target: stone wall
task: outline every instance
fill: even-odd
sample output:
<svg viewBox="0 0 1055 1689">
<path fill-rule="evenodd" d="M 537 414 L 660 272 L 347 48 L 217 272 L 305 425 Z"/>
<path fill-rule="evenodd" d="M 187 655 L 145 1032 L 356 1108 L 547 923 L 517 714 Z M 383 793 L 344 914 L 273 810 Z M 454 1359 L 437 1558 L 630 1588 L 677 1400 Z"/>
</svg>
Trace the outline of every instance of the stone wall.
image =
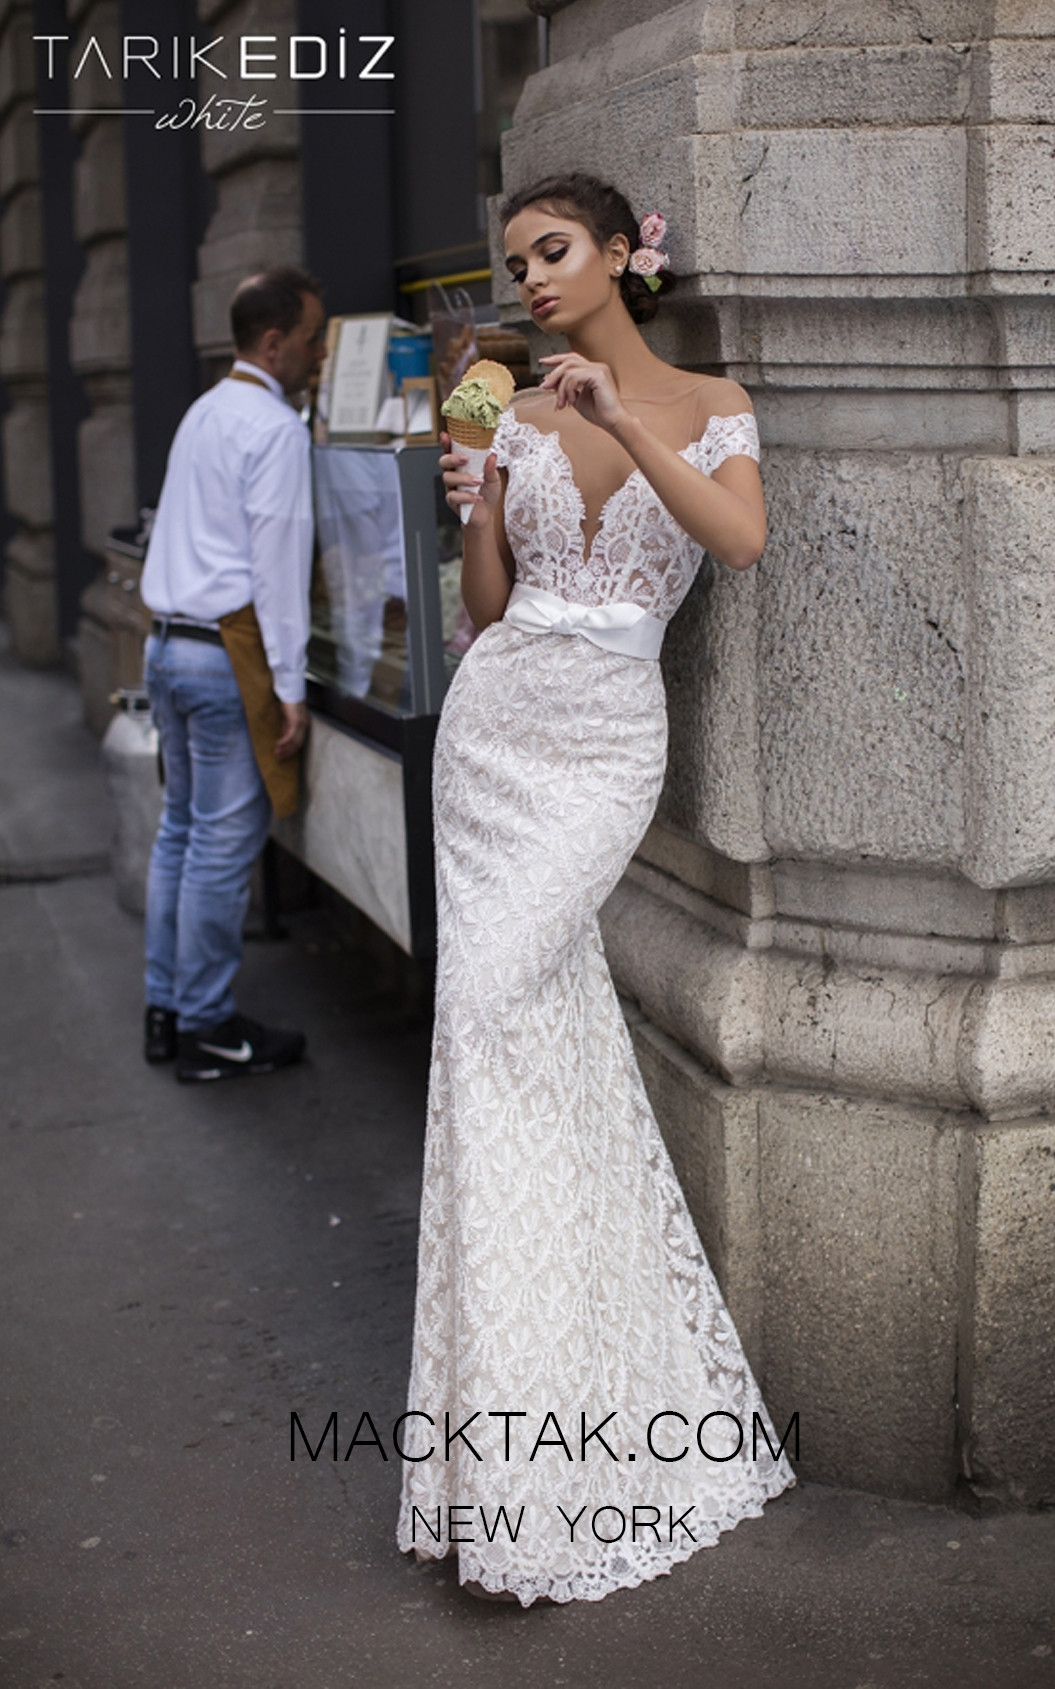
<svg viewBox="0 0 1055 1689">
<path fill-rule="evenodd" d="M 90 551 L 102 554 L 111 526 L 134 520 L 134 453 L 131 405 L 131 352 L 122 122 L 132 120 L 83 114 L 108 109 L 121 110 L 121 83 L 106 79 L 92 54 L 80 79 L 70 82 L 70 104 L 78 113 L 73 122 L 82 142 L 74 180 L 74 232 L 87 257 L 70 327 L 71 362 L 81 377 L 93 411 L 81 427 L 79 443 L 83 543 Z M 78 60 L 90 35 L 98 38 L 111 63 L 121 63 L 117 48 L 118 12 L 115 0 L 74 0 L 69 13 L 76 32 L 71 56 Z"/>
<path fill-rule="evenodd" d="M 58 660 L 59 646 L 55 575 L 50 443 L 48 414 L 43 242 L 37 121 L 34 116 L 33 6 L 9 0 L 0 6 L 0 199 L 4 203 L 0 228 L 0 265 L 7 294 L 0 334 L 0 371 L 9 405 L 3 424 L 4 499 L 7 511 L 19 524 L 6 549 L 3 614 L 9 624 L 14 652 L 27 664 L 48 664 Z"/>
<path fill-rule="evenodd" d="M 763 562 L 746 576 L 707 566 L 670 632 L 664 658 L 672 727 L 669 775 L 655 826 L 606 911 L 606 945 L 619 985 L 637 1005 L 635 1035 L 647 1079 L 710 1252 L 777 1419 L 799 1410 L 805 1474 L 938 1500 L 968 1482 L 979 1495 L 1035 1505 L 1055 1499 L 1055 1204 L 1055 645 L 1055 224 L 1055 20 L 1041 1 L 980 7 L 965 0 L 818 6 L 803 0 L 575 0 L 550 8 L 551 66 L 528 83 L 504 148 L 505 187 L 572 164 L 615 178 L 639 207 L 664 211 L 673 266 L 685 279 L 653 334 L 657 350 L 695 368 L 721 368 L 749 388 L 760 421 L 771 532 Z"/>
<path fill-rule="evenodd" d="M 217 185 L 217 204 L 199 254 L 199 280 L 195 288 L 195 340 L 202 356 L 218 369 L 230 357 L 229 300 L 237 284 L 257 266 L 302 262 L 303 243 L 298 118 L 271 115 L 265 127 L 255 131 L 202 131 L 202 163 Z M 295 24 L 295 0 L 198 0 L 198 16 L 217 33 L 226 34 L 225 52 L 215 54 L 216 63 L 234 73 L 234 39 L 242 34 L 287 35 Z M 265 85 L 272 112 L 297 108 L 296 84 L 280 74 L 278 79 Z M 199 76 L 199 97 L 204 100 L 213 89 L 207 71 Z"/>
<path fill-rule="evenodd" d="M 0 265 L 7 293 L 0 339 L 0 371 L 10 404 L 3 426 L 6 507 L 20 525 L 6 552 L 4 608 L 17 654 L 27 662 L 53 663 L 61 657 L 52 498 L 47 376 L 47 318 L 44 279 L 38 124 L 69 122 L 79 144 L 74 174 L 72 233 L 85 258 L 69 324 L 70 359 L 87 399 L 89 413 L 78 426 L 76 471 L 83 546 L 100 559 L 100 573 L 84 594 L 75 648 L 91 724 L 105 727 L 112 681 L 105 545 L 110 529 L 137 521 L 124 124 L 151 121 L 122 113 L 119 0 L 68 0 L 69 64 L 82 74 L 47 85 L 47 106 L 70 105 L 73 116 L 35 119 L 34 18 L 29 0 L 0 0 Z M 201 247 L 193 301 L 195 345 L 206 382 L 220 372 L 230 356 L 228 303 L 235 284 L 258 264 L 301 260 L 303 244 L 296 86 L 280 81 L 266 84 L 270 104 L 293 111 L 256 133 L 197 130 L 203 166 L 216 185 L 216 205 Z M 206 29 L 225 34 L 227 58 L 210 57 L 232 72 L 236 38 L 242 33 L 287 34 L 295 25 L 295 0 L 198 0 L 197 14 Z M 202 101 L 222 83 L 202 69 L 197 93 Z M 108 76 L 98 53 L 84 50 L 93 35 L 114 75 Z M 186 232 L 174 222 L 172 242 L 183 241 Z"/>
<path fill-rule="evenodd" d="M 78 428 L 77 448 L 82 542 L 87 551 L 100 557 L 100 575 L 85 590 L 77 633 L 77 659 L 89 725 L 104 732 L 111 713 L 109 698 L 114 682 L 105 557 L 108 534 L 113 526 L 134 524 L 136 514 L 127 215 L 122 124 L 143 120 L 121 117 L 123 84 L 106 76 L 97 53 L 90 52 L 80 76 L 69 80 L 70 121 L 82 142 L 74 173 L 74 233 L 85 254 L 84 271 L 76 294 L 69 331 L 71 364 L 82 381 L 91 412 Z M 73 35 L 70 68 L 80 64 L 91 36 L 96 38 L 110 67 L 121 65 L 117 0 L 68 0 L 68 18 Z"/>
</svg>

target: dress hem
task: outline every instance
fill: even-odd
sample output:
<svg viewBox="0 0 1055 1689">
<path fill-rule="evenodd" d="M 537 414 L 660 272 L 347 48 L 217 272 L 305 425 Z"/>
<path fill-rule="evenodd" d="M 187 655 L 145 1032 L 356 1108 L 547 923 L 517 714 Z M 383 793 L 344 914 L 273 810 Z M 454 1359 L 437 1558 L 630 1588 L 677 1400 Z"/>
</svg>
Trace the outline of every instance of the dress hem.
<svg viewBox="0 0 1055 1689">
<path fill-rule="evenodd" d="M 762 1517 L 765 1504 L 797 1485 L 796 1474 L 778 1469 L 770 1480 L 759 1485 L 759 1493 L 733 1513 L 707 1522 L 707 1535 L 687 1545 L 658 1552 L 627 1568 L 618 1576 L 599 1577 L 594 1573 L 575 1572 L 566 1577 L 511 1579 L 503 1573 L 489 1572 L 472 1554 L 452 1553 L 453 1544 L 437 1555 L 407 1538 L 410 1534 L 402 1523 L 396 1533 L 400 1552 L 414 1552 L 418 1562 L 430 1561 L 440 1563 L 451 1557 L 457 1558 L 459 1586 L 474 1581 L 490 1594 L 510 1593 L 524 1610 L 540 1600 L 563 1605 L 575 1600 L 599 1601 L 621 1589 L 632 1589 L 667 1574 L 701 1549 L 717 1546 L 720 1538 L 746 1519 Z"/>
</svg>

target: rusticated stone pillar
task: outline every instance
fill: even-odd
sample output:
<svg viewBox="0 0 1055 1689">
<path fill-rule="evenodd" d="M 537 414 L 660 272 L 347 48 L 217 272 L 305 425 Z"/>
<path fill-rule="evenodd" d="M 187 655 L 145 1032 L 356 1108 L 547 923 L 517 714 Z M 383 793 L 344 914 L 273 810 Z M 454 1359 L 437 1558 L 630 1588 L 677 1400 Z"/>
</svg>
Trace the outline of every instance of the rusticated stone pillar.
<svg viewBox="0 0 1055 1689">
<path fill-rule="evenodd" d="M 743 576 L 707 566 L 671 630 L 664 658 L 672 725 L 669 775 L 657 822 L 605 913 L 609 960 L 629 999 L 644 1072 L 711 1256 L 778 1424 L 798 1410 L 806 1475 L 937 1500 L 965 1482 L 981 1495 L 1033 1506 L 1055 1501 L 1055 654 L 1055 22 L 1044 0 L 920 0 L 833 7 L 754 0 L 532 0 L 550 19 L 551 66 L 528 82 L 504 147 L 505 187 L 574 165 L 614 178 L 640 208 L 666 214 L 673 267 L 686 278 L 654 343 L 686 366 L 723 369 L 750 390 L 759 419 L 772 535 L 760 566 Z"/>
<path fill-rule="evenodd" d="M 16 655 L 27 664 L 49 664 L 59 660 L 59 644 L 52 516 L 51 460 L 47 400 L 47 373 L 39 146 L 34 109 L 33 6 L 8 2 L 0 5 L 0 198 L 4 203 L 0 228 L 0 264 L 7 294 L 0 337 L 0 371 L 11 405 L 2 423 L 5 507 L 20 525 L 6 547 L 4 609 Z"/>
<path fill-rule="evenodd" d="M 148 120 L 89 113 L 120 111 L 122 96 L 119 16 L 116 0 L 73 0 L 68 9 L 75 35 L 70 56 L 70 105 L 78 114 L 72 121 L 82 140 L 74 177 L 74 230 L 86 259 L 70 325 L 70 361 L 82 380 L 92 410 L 78 432 L 82 536 L 86 549 L 100 556 L 101 574 L 83 595 L 84 614 L 78 628 L 78 660 L 88 722 L 101 732 L 110 716 L 109 695 L 115 682 L 103 557 L 110 528 L 133 523 L 136 516 L 126 209 L 122 123 Z M 101 58 L 94 51 L 83 57 L 90 37 L 97 38 L 113 78 L 106 76 Z M 84 58 L 84 68 L 75 80 L 72 71 Z"/>
<path fill-rule="evenodd" d="M 295 112 L 298 104 L 296 86 L 288 77 L 288 60 L 279 53 L 275 65 L 277 80 L 237 84 L 240 99 L 251 90 L 266 98 L 266 123 L 257 129 L 201 130 L 201 162 L 216 184 L 217 204 L 199 254 L 199 279 L 195 288 L 195 339 L 200 353 L 217 375 L 230 359 L 229 299 L 239 281 L 258 267 L 302 261 L 303 240 L 298 116 L 274 116 L 275 111 Z M 226 39 L 211 57 L 233 80 L 238 77 L 238 38 L 243 35 L 276 35 L 283 41 L 296 31 L 296 0 L 198 0 L 198 17 Z M 199 103 L 223 86 L 205 69 L 199 72 Z"/>
</svg>

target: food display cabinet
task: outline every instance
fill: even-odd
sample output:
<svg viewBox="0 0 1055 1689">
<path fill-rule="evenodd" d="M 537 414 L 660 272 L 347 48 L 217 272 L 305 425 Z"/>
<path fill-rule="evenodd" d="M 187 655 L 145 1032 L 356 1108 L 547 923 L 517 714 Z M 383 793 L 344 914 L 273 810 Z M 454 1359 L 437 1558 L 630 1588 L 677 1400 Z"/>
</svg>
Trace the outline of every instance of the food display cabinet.
<svg viewBox="0 0 1055 1689">
<path fill-rule="evenodd" d="M 308 667 L 312 724 L 304 761 L 304 794 L 298 815 L 274 825 L 276 839 L 365 913 L 411 955 L 426 958 L 435 952 L 435 923 L 431 805 L 431 753 L 443 697 L 458 663 L 474 636 L 460 597 L 461 525 L 445 503 L 437 445 L 314 445 L 313 450 L 317 543 Z"/>
</svg>

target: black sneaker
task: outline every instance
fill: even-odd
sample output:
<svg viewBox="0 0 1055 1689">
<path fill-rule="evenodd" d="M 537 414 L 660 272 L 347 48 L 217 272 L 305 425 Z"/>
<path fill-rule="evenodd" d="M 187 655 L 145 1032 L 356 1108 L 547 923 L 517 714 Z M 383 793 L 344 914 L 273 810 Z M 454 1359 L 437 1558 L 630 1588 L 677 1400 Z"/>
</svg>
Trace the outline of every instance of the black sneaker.
<svg viewBox="0 0 1055 1689">
<path fill-rule="evenodd" d="M 147 1063 L 158 1064 L 174 1060 L 178 1052 L 177 1017 L 175 1012 L 148 1005 L 145 1012 L 144 1055 Z"/>
<path fill-rule="evenodd" d="M 236 1014 L 214 1028 L 179 1034 L 177 1079 L 184 1082 L 198 1082 L 266 1073 L 297 1063 L 304 1053 L 306 1042 L 304 1034 L 270 1029 L 246 1017 Z"/>
</svg>

